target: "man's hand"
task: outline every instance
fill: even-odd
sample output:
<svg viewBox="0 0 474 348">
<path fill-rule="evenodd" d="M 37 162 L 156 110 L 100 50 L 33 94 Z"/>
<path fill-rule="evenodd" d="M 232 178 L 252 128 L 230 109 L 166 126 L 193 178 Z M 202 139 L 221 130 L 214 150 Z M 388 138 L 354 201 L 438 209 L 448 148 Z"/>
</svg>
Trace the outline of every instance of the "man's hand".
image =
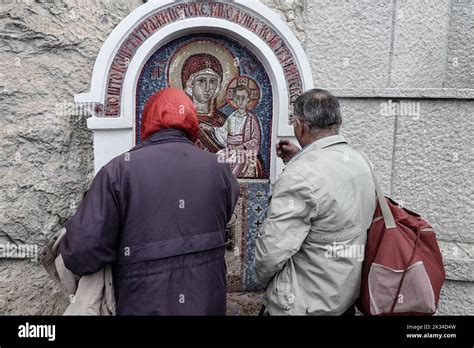
<svg viewBox="0 0 474 348">
<path fill-rule="evenodd" d="M 288 140 L 280 140 L 276 145 L 277 156 L 281 158 L 285 164 L 291 160 L 294 156 L 300 152 L 300 151 L 299 147 L 292 143 Z"/>
</svg>

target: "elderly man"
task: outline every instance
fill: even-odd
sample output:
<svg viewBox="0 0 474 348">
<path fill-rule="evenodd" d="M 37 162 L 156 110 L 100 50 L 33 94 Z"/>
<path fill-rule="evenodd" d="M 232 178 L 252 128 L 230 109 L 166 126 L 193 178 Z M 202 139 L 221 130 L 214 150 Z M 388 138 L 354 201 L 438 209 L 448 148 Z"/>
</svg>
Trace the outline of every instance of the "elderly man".
<svg viewBox="0 0 474 348">
<path fill-rule="evenodd" d="M 199 132 L 197 112 L 191 100 L 182 90 L 168 88 L 155 94 L 147 101 L 143 114 L 141 128 L 141 143 L 126 153 L 113 159 L 98 172 L 78 211 L 66 224 L 67 233 L 59 248 L 66 267 L 75 273 L 82 275 L 95 273 L 109 263 L 113 263 L 114 283 L 118 315 L 225 315 L 226 309 L 225 227 L 231 217 L 239 195 L 239 186 L 228 165 L 219 163 L 216 155 L 200 150 L 195 144 Z"/>
<path fill-rule="evenodd" d="M 328 91 L 313 89 L 299 96 L 294 104 L 295 116 L 293 120 L 294 132 L 302 150 L 288 141 L 281 141 L 277 146 L 277 154 L 288 164 L 274 186 L 268 214 L 256 243 L 255 264 L 257 278 L 266 288 L 265 305 L 262 309 L 263 313 L 273 315 L 354 315 L 354 303 L 359 295 L 363 251 L 367 236 L 366 232 L 371 223 L 375 209 L 376 199 L 374 186 L 368 165 L 357 151 L 353 149 L 338 132 L 342 121 L 339 103 Z"/>
</svg>

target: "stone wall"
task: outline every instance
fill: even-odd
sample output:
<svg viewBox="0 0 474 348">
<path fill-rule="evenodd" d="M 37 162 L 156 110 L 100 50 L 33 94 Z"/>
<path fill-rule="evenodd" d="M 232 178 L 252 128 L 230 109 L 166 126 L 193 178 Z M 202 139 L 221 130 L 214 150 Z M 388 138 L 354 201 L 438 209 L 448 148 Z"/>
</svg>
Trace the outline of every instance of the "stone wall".
<svg viewBox="0 0 474 348">
<path fill-rule="evenodd" d="M 305 48 L 312 67 L 315 86 L 333 91 L 341 99 L 344 121 L 343 132 L 352 143 L 366 152 L 374 163 L 385 192 L 408 208 L 421 214 L 433 225 L 443 253 L 447 276 L 439 307 L 438 314 L 474 314 L 474 275 L 473 184 L 474 156 L 472 149 L 474 139 L 472 110 L 474 106 L 473 37 L 472 16 L 473 4 L 471 0 L 448 1 L 444 0 L 425 1 L 421 0 L 308 0 L 305 4 Z"/>
<path fill-rule="evenodd" d="M 84 192 L 88 187 L 93 176 L 92 137 L 86 125 L 87 115 L 82 110 L 74 108 L 73 99 L 75 94 L 88 90 L 93 66 L 102 43 L 117 24 L 143 1 L 72 0 L 62 1 L 5 0 L 0 2 L 0 97 L 1 103 L 0 136 L 0 244 L 13 243 L 41 246 L 52 233 L 60 228 L 67 218 L 76 210 Z M 39 264 L 28 260 L 12 260 L 0 259 L 0 314 L 53 314 L 62 312 L 67 302 Z"/>
<path fill-rule="evenodd" d="M 315 85 L 333 91 L 341 100 L 344 117 L 343 132 L 353 144 L 366 151 L 374 162 L 386 193 L 426 217 L 436 229 L 445 259 L 448 280 L 444 285 L 439 314 L 474 314 L 473 231 L 472 190 L 473 155 L 471 149 L 474 142 L 472 129 L 473 85 L 473 32 L 470 15 L 473 5 L 471 0 L 433 0 L 264 0 L 263 2 L 277 11 L 303 43 L 312 67 Z M 85 122 L 88 115 L 73 106 L 73 95 L 88 90 L 93 64 L 103 41 L 116 25 L 143 1 L 72 0 L 50 1 L 0 1 L 0 96 L 1 104 L 0 133 L 0 244 L 12 243 L 40 245 L 75 211 L 92 177 L 92 139 Z M 68 302 L 35 261 L 0 259 L 0 314 L 59 314 Z M 232 295 L 230 312 L 234 314 L 254 313 L 255 301 L 252 295 Z M 243 302 L 251 308 L 238 307 Z"/>
</svg>

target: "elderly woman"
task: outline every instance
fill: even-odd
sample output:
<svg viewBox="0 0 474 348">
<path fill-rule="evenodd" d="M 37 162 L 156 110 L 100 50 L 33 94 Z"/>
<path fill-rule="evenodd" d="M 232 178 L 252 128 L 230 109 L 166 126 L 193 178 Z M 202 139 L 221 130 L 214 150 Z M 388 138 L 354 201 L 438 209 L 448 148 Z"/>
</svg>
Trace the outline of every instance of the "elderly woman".
<svg viewBox="0 0 474 348">
<path fill-rule="evenodd" d="M 224 315 L 226 311 L 226 268 L 224 256 L 225 228 L 231 217 L 239 195 L 239 186 L 228 165 L 219 163 L 215 155 L 201 150 L 195 145 L 199 132 L 197 112 L 195 106 L 182 90 L 169 88 L 154 94 L 148 101 L 144 110 L 141 129 L 142 142 L 127 153 L 112 160 L 99 171 L 78 211 L 66 224 L 67 234 L 59 247 L 66 267 L 76 274 L 84 275 L 94 273 L 112 262 L 118 315 Z"/>
</svg>

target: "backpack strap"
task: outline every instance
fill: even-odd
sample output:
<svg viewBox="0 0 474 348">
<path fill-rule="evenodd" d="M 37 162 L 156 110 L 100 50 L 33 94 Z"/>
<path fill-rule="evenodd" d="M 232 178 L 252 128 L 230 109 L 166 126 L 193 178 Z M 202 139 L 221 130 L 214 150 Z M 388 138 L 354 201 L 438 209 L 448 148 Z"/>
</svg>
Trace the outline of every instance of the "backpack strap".
<svg viewBox="0 0 474 348">
<path fill-rule="evenodd" d="M 380 186 L 376 175 L 372 165 L 369 159 L 366 154 L 361 151 L 357 150 L 355 151 L 359 152 L 369 167 L 373 180 L 376 191 L 377 198 L 380 206 L 385 224 L 386 229 L 391 229 L 396 228 L 395 220 L 385 198 L 385 196 Z"/>
</svg>

